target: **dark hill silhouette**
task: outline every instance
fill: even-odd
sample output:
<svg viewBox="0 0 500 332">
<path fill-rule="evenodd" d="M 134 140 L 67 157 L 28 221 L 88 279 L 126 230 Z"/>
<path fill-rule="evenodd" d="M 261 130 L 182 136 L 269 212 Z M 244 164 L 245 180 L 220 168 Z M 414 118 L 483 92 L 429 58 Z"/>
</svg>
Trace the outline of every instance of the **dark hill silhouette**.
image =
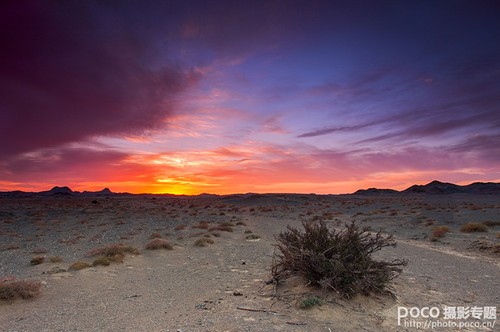
<svg viewBox="0 0 500 332">
<path fill-rule="evenodd" d="M 414 185 L 402 191 L 398 191 L 390 189 L 385 189 L 371 188 L 364 190 L 359 190 L 354 193 L 356 195 L 368 195 L 391 194 L 455 194 L 459 193 L 468 194 L 500 194 L 500 183 L 495 183 L 489 182 L 485 183 L 481 182 L 476 182 L 468 185 L 462 186 L 451 183 L 442 182 L 435 180 L 425 185 Z"/>
<path fill-rule="evenodd" d="M 389 194 L 397 194 L 400 192 L 399 191 L 391 189 L 382 189 L 374 188 L 370 188 L 368 189 L 362 189 L 358 190 L 353 194 L 358 195 L 370 195 Z"/>
</svg>

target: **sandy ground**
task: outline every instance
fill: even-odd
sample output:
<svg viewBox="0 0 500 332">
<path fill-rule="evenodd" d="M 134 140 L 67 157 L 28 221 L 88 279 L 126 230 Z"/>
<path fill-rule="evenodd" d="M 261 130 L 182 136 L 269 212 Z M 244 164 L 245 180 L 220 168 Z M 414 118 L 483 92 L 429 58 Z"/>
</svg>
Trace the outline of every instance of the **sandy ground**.
<svg viewBox="0 0 500 332">
<path fill-rule="evenodd" d="M 123 197 L 97 198 L 55 197 L 33 198 L 0 198 L 0 281 L 11 278 L 40 280 L 43 284 L 41 295 L 34 299 L 0 303 L 0 331 L 416 331 L 417 327 L 397 325 L 398 307 L 451 306 L 499 306 L 499 256 L 490 247 L 498 243 L 499 225 L 500 197 L 491 195 L 401 195 L 387 196 L 246 195 L 227 197 Z M 395 236 L 399 245 L 376 254 L 381 259 L 407 258 L 409 262 L 401 276 L 394 281 L 394 297 L 387 295 L 359 296 L 349 300 L 306 286 L 304 280 L 294 278 L 276 288 L 264 282 L 269 280 L 275 234 L 285 230 L 288 224 L 300 228 L 301 220 L 324 219 L 333 228 L 353 219 L 362 224 Z M 93 267 L 77 271 L 67 269 L 75 261 L 93 261 L 85 255 L 92 249 L 115 243 L 129 244 L 140 249 L 141 255 L 126 255 L 124 263 Z M 207 229 L 193 228 L 201 222 L 207 222 L 211 227 L 226 222 L 234 223 L 233 232 L 220 231 L 218 237 L 211 236 L 215 243 L 206 247 L 196 247 L 193 242 L 209 233 Z M 174 244 L 174 250 L 144 250 L 154 232 Z M 489 232 L 463 233 L 458 230 L 466 222 L 490 222 Z M 299 308 L 299 301 L 312 293 L 322 299 L 322 305 L 306 310 Z M 439 225 L 449 226 L 449 232 L 437 241 L 430 241 L 432 228 Z M 465 327 L 462 331 L 495 331 L 498 327 Z M 46 262 L 32 267 L 30 260 L 36 256 L 46 256 Z M 47 260 L 55 256 L 62 258 L 62 262 L 52 263 Z M 250 234 L 259 235 L 260 239 L 245 239 Z M 435 330 L 454 331 L 458 328 L 442 328 Z M 466 322 L 486 322 L 469 318 Z"/>
</svg>

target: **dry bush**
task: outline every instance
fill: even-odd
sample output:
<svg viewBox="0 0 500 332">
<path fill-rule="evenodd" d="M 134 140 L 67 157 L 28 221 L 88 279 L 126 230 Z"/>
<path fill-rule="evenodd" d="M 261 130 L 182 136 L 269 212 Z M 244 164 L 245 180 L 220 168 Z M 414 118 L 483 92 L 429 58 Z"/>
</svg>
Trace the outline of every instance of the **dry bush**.
<svg viewBox="0 0 500 332">
<path fill-rule="evenodd" d="M 109 266 L 111 263 L 110 259 L 107 257 L 102 256 L 97 258 L 92 262 L 92 266 Z"/>
<path fill-rule="evenodd" d="M 43 256 L 37 256 L 33 257 L 30 261 L 30 264 L 33 265 L 37 265 L 41 264 L 45 261 L 45 257 Z"/>
<path fill-rule="evenodd" d="M 390 262 L 373 260 L 371 255 L 382 248 L 396 245 L 391 235 L 385 237 L 379 232 L 374 234 L 370 233 L 368 228 L 359 228 L 355 222 L 346 225 L 345 229 L 338 231 L 329 229 L 323 220 L 318 223 L 302 222 L 305 233 L 288 225 L 287 231 L 274 236 L 277 241 L 271 271 L 273 282 L 278 283 L 294 275 L 302 276 L 315 286 L 335 291 L 347 298 L 359 293 L 367 295 L 371 293 L 379 293 L 388 290 L 390 281 L 399 275 L 402 271 L 402 266 L 408 264 L 406 260 L 394 260 Z"/>
<path fill-rule="evenodd" d="M 182 224 L 177 226 L 173 229 L 176 230 L 182 230 L 186 229 L 186 225 Z"/>
<path fill-rule="evenodd" d="M 53 256 L 49 258 L 49 261 L 52 263 L 58 263 L 63 262 L 63 259 L 59 256 Z"/>
<path fill-rule="evenodd" d="M 48 252 L 48 250 L 44 249 L 42 249 L 38 248 L 40 249 L 36 249 L 32 251 L 32 254 L 44 254 Z"/>
<path fill-rule="evenodd" d="M 157 238 L 150 241 L 145 245 L 145 249 L 150 250 L 165 249 L 169 250 L 173 250 L 173 247 L 167 240 L 163 239 Z"/>
<path fill-rule="evenodd" d="M 28 299 L 33 298 L 39 295 L 41 286 L 41 282 L 32 280 L 14 280 L 0 283 L 0 300 L 5 300 L 9 301 L 17 298 Z"/>
<path fill-rule="evenodd" d="M 136 255 L 140 254 L 139 250 L 136 248 L 128 245 L 120 244 L 113 244 L 102 247 L 94 249 L 87 253 L 86 255 L 87 257 L 98 256 L 113 257 L 117 255 L 122 255 L 123 257 L 126 253 Z"/>
<path fill-rule="evenodd" d="M 150 235 L 150 239 L 161 238 L 161 234 L 157 232 L 155 232 Z"/>
<path fill-rule="evenodd" d="M 225 222 L 219 222 L 219 225 L 222 226 L 228 226 L 232 227 L 236 225 L 232 222 L 228 221 L 223 221 Z"/>
<path fill-rule="evenodd" d="M 202 221 L 197 224 L 198 225 L 193 225 L 192 228 L 195 229 L 208 229 L 209 227 L 209 222 L 205 221 Z"/>
<path fill-rule="evenodd" d="M 241 221 L 240 221 L 235 224 L 238 226 L 247 226 L 247 224 L 245 222 Z"/>
<path fill-rule="evenodd" d="M 248 235 L 244 238 L 248 240 L 253 240 L 260 239 L 260 236 L 259 235 L 251 234 L 252 235 Z"/>
<path fill-rule="evenodd" d="M 73 263 L 69 266 L 69 270 L 81 270 L 87 268 L 91 266 L 89 263 L 81 261 L 78 261 Z"/>
<path fill-rule="evenodd" d="M 201 238 L 197 239 L 194 243 L 194 246 L 200 247 L 204 247 L 210 245 L 208 244 L 213 244 L 215 243 L 213 239 L 208 238 L 204 237 L 205 238 Z"/>
<path fill-rule="evenodd" d="M 488 231 L 488 227 L 485 224 L 481 223 L 466 223 L 461 226 L 460 231 L 463 232 L 469 233 L 474 232 L 486 232 Z"/>
<path fill-rule="evenodd" d="M 433 228 L 432 235 L 433 238 L 439 238 L 444 237 L 447 232 L 449 231 L 449 227 L 447 226 L 437 226 Z"/>
<path fill-rule="evenodd" d="M 500 226 L 500 221 L 484 221 L 483 224 L 489 227 L 491 227 Z"/>
<path fill-rule="evenodd" d="M 220 225 L 218 226 L 217 226 L 209 228 L 209 229 L 210 232 L 214 231 L 218 231 L 233 232 L 233 228 L 231 226 L 225 225 Z"/>
<path fill-rule="evenodd" d="M 123 263 L 124 257 L 124 255 L 118 254 L 116 254 L 116 255 L 108 257 L 104 256 L 99 257 L 95 259 L 92 263 L 92 266 L 108 266 L 112 263 Z"/>
</svg>

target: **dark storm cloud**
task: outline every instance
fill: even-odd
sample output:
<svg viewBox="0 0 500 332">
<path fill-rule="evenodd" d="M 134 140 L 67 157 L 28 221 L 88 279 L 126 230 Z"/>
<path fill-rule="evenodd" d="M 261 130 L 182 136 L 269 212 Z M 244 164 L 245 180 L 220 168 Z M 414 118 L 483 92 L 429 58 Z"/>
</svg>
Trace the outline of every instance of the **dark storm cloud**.
<svg viewBox="0 0 500 332">
<path fill-rule="evenodd" d="M 99 8 L 101 2 L 10 1 L 0 5 L 1 44 L 0 62 L 0 157 L 85 139 L 95 135 L 106 135 L 136 133 L 155 128 L 172 109 L 172 97 L 197 79 L 190 71 L 171 65 L 150 68 L 149 61 L 154 60 L 153 50 L 147 37 L 138 34 L 141 30 L 140 24 L 122 14 L 116 15 L 112 8 Z"/>
</svg>

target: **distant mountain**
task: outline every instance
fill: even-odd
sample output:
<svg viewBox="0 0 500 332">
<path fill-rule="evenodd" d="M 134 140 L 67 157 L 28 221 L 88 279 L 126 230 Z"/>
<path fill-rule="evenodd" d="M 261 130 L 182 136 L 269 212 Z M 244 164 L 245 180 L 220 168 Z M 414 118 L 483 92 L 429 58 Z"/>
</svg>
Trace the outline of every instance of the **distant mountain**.
<svg viewBox="0 0 500 332">
<path fill-rule="evenodd" d="M 374 188 L 370 188 L 368 189 L 362 189 L 358 190 L 353 194 L 358 195 L 370 195 L 389 194 L 397 194 L 400 192 L 399 191 L 391 189 L 382 189 Z"/>
<path fill-rule="evenodd" d="M 92 192 L 94 191 L 85 191 L 81 193 L 82 195 L 91 196 L 107 196 L 114 195 L 114 194 L 109 188 L 105 188 L 100 191 Z"/>
<path fill-rule="evenodd" d="M 500 183 L 487 183 L 477 182 L 469 185 L 463 186 L 458 185 L 450 183 L 446 183 L 437 181 L 433 181 L 428 184 L 424 185 L 414 185 L 401 192 L 404 193 L 413 193 L 436 194 L 443 194 L 464 193 L 487 194 L 500 194 Z"/>
<path fill-rule="evenodd" d="M 406 193 L 417 193 L 438 194 L 446 194 L 463 192 L 463 188 L 461 186 L 450 183 L 440 182 L 435 180 L 425 185 L 414 185 L 401 192 Z"/>
<path fill-rule="evenodd" d="M 500 183 L 496 183 L 488 182 L 489 183 L 478 182 L 463 186 L 458 185 L 451 183 L 442 182 L 435 180 L 425 185 L 414 185 L 402 191 L 398 191 L 390 189 L 384 189 L 372 188 L 359 190 L 354 193 L 356 195 L 369 195 L 392 194 L 454 194 L 458 193 L 471 194 L 500 194 Z"/>
<path fill-rule="evenodd" d="M 68 187 L 66 186 L 62 187 L 56 186 L 51 189 L 52 190 L 41 192 L 38 194 L 47 195 L 68 196 L 72 195 L 74 192 Z"/>
</svg>

